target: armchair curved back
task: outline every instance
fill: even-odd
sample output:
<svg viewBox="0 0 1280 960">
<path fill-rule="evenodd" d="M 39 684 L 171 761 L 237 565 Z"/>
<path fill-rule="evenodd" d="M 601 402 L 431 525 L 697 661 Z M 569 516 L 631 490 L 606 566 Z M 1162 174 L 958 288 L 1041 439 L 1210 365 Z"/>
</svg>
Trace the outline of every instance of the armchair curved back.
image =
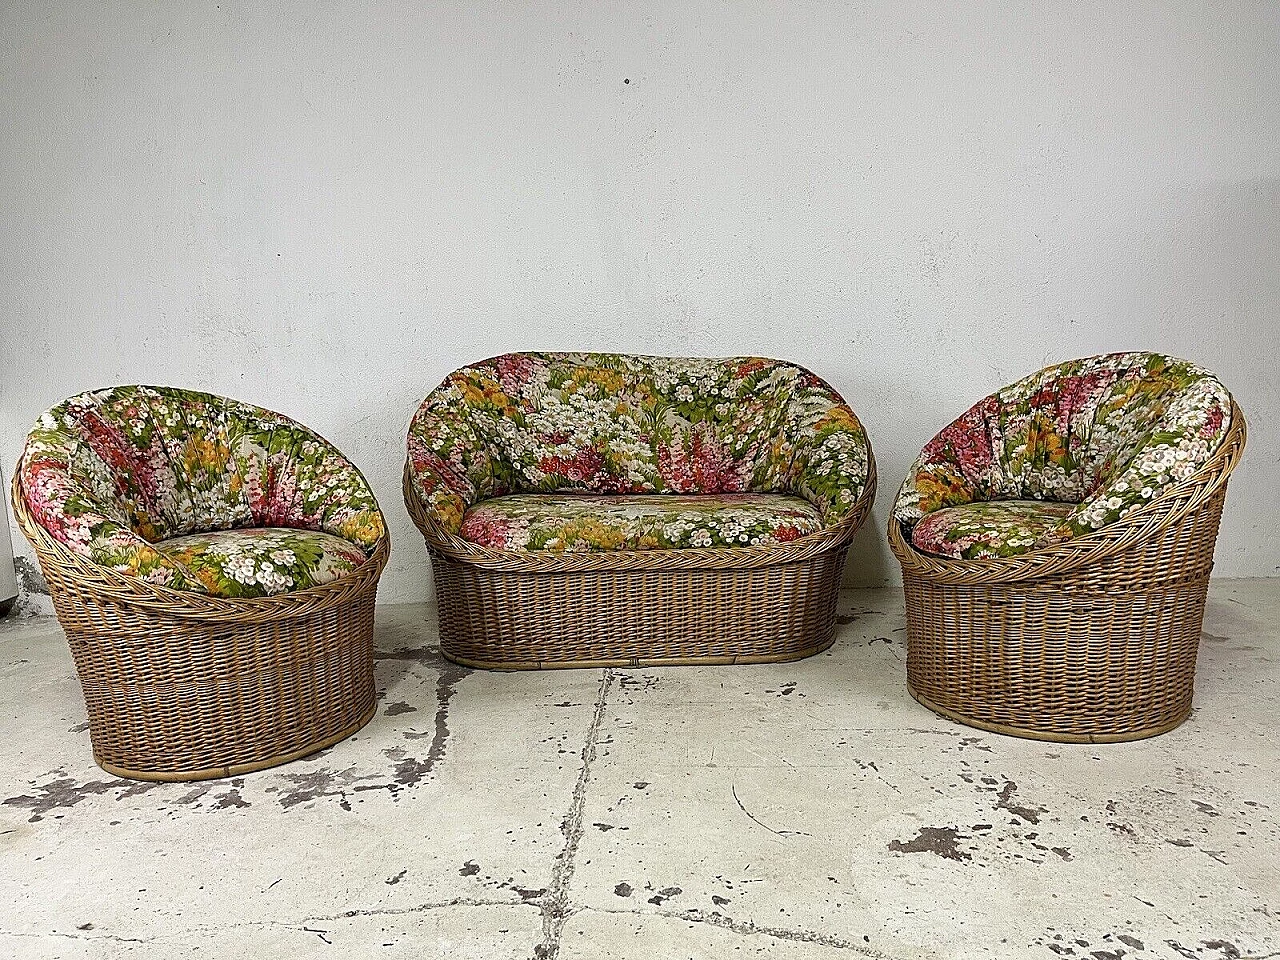
<svg viewBox="0 0 1280 960">
<path fill-rule="evenodd" d="M 1103 527 L 1157 497 L 1163 489 L 1192 475 L 1212 457 L 1230 428 L 1232 397 L 1211 372 L 1191 362 L 1148 352 L 1130 352 L 1079 359 L 1047 367 L 979 401 L 927 444 L 911 469 L 896 501 L 894 517 L 909 526 L 925 515 L 946 507 L 996 500 L 1033 499 L 1072 504 L 1073 508 L 1043 542 L 1059 542 Z"/>
<path fill-rule="evenodd" d="M 36 523 L 69 550 L 102 564 L 147 575 L 171 563 L 152 543 L 184 534 L 260 526 L 289 527 L 322 531 L 346 539 L 369 553 L 385 535 L 385 525 L 372 492 L 357 468 L 323 438 L 290 418 L 240 401 L 180 388 L 126 385 L 88 392 L 66 400 L 42 415 L 29 435 L 20 460 L 15 484 Z"/>
</svg>

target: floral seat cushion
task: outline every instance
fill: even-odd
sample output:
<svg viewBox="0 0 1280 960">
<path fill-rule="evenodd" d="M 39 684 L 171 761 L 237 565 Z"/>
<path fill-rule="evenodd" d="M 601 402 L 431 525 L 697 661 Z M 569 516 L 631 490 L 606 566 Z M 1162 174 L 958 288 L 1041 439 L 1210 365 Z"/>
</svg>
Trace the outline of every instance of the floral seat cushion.
<svg viewBox="0 0 1280 960">
<path fill-rule="evenodd" d="M 210 594 L 225 597 L 258 597 L 287 592 L 328 583 L 353 571 L 367 559 L 363 550 L 349 541 L 323 532 L 285 528 L 250 528 L 213 531 L 162 540 L 153 545 L 156 550 L 182 569 L 188 581 L 201 584 Z"/>
<path fill-rule="evenodd" d="M 425 399 L 409 427 L 408 448 L 411 488 L 441 530 L 457 535 L 468 512 L 483 501 L 509 494 L 573 492 L 607 495 L 663 494 L 782 493 L 803 498 L 816 509 L 826 527 L 837 523 L 856 507 L 870 479 L 871 452 L 861 424 L 839 395 L 814 374 L 795 365 L 756 357 L 717 359 L 648 357 L 609 354 L 525 353 L 500 356 L 456 371 Z"/>
<path fill-rule="evenodd" d="M 978 503 L 940 509 L 923 517 L 912 529 L 912 545 L 925 552 L 962 559 L 979 559 L 1010 556 L 1023 552 L 1053 533 L 1073 509 L 1071 505 L 1050 502 L 1013 500 Z"/>
<path fill-rule="evenodd" d="M 667 495 L 600 496 L 567 494 L 516 494 L 485 500 L 466 511 L 460 535 L 476 544 L 495 549 L 517 551 L 545 550 L 570 551 L 630 550 L 771 545 L 784 543 L 821 530 L 825 524 L 817 508 L 799 497 L 775 494 Z"/>
<path fill-rule="evenodd" d="M 244 596 L 243 589 L 217 578 L 202 578 L 161 548 L 159 543 L 192 534 L 257 527 L 282 527 L 322 532 L 350 543 L 366 556 L 385 535 L 384 522 L 373 494 L 358 469 L 323 439 L 289 418 L 252 405 L 204 393 L 167 387 L 121 386 L 78 395 L 43 413 L 29 435 L 17 470 L 21 491 L 35 521 L 54 539 L 83 558 L 164 586 L 224 596 Z M 299 570 L 292 588 L 299 589 L 306 578 Z"/>
<path fill-rule="evenodd" d="M 1231 395 L 1210 372 L 1192 363 L 1153 353 L 1121 353 L 1077 360 L 1045 368 L 980 401 L 926 445 L 900 490 L 893 515 L 917 539 L 915 528 L 940 510 L 999 501 L 1036 501 L 1068 506 L 1065 510 L 1035 512 L 1021 506 L 935 519 L 919 534 L 919 548 L 954 556 L 950 545 L 965 540 L 975 556 L 1011 556 L 1093 532 L 1150 502 L 1169 486 L 1190 476 L 1213 456 L 1230 426 Z M 960 533 L 962 526 L 992 524 L 985 532 Z M 953 540 L 937 535 L 945 528 L 952 531 Z M 1009 530 L 1008 536 L 995 533 L 996 527 Z"/>
</svg>

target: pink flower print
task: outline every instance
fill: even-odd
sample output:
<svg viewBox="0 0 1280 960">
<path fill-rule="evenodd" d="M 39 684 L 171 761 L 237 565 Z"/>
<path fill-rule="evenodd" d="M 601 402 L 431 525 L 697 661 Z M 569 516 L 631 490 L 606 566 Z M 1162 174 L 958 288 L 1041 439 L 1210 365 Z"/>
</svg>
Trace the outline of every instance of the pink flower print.
<svg viewBox="0 0 1280 960">
<path fill-rule="evenodd" d="M 1205 422 L 1200 431 L 1200 437 L 1207 439 L 1211 439 L 1217 436 L 1225 419 L 1225 412 L 1221 405 L 1216 404 L 1207 411 Z"/>
<path fill-rule="evenodd" d="M 532 359 L 526 356 L 508 354 L 497 358 L 496 364 L 497 370 L 497 378 L 503 392 L 514 397 L 519 395 L 522 389 L 532 378 L 534 363 Z"/>
<path fill-rule="evenodd" d="M 482 510 L 468 512 L 465 516 L 460 531 L 463 538 L 476 544 L 494 549 L 506 549 L 509 520 L 489 514 Z"/>
</svg>

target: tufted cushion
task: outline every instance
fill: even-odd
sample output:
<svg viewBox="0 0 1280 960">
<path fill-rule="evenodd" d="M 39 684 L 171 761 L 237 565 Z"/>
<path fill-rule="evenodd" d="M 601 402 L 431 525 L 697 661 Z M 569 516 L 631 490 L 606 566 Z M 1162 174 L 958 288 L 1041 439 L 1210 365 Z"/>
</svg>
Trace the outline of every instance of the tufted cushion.
<svg viewBox="0 0 1280 960">
<path fill-rule="evenodd" d="M 790 493 L 808 500 L 828 526 L 848 514 L 867 486 L 871 455 L 863 429 L 850 408 L 821 379 L 797 366 L 763 358 L 693 359 L 596 354 L 508 354 L 458 370 L 426 398 L 409 426 L 408 447 L 412 487 L 443 529 L 459 533 L 467 510 L 490 498 L 517 493 L 588 492 L 601 495 L 652 494 Z"/>
<path fill-rule="evenodd" d="M 1071 505 L 1050 502 L 1011 500 L 970 504 L 942 509 L 926 515 L 912 528 L 912 543 L 919 549 L 935 554 L 965 559 L 987 558 L 1009 556 L 1025 551 L 1056 530 L 1072 509 Z"/>
<path fill-rule="evenodd" d="M 1069 505 L 1067 510 L 1031 512 L 1025 507 L 964 513 L 931 521 L 919 535 L 921 549 L 952 555 L 1012 555 L 1095 531 L 1154 499 L 1167 486 L 1191 475 L 1213 455 L 1229 428 L 1231 396 L 1217 379 L 1196 364 L 1152 353 L 1121 353 L 1072 361 L 1043 369 L 985 398 L 942 431 L 923 450 L 906 479 L 895 506 L 895 518 L 909 528 L 945 508 L 995 501 L 1040 501 Z M 943 544 L 967 543 L 957 554 Z M 969 528 L 974 524 L 987 525 L 980 534 Z"/>
<path fill-rule="evenodd" d="M 787 542 L 824 528 L 818 509 L 805 500 L 790 495 L 764 494 L 594 496 L 567 494 L 519 494 L 489 499 L 466 511 L 460 535 L 478 545 L 506 550 L 590 551 L 620 549 L 630 550 L 769 545 Z"/>
<path fill-rule="evenodd" d="M 162 540 L 155 544 L 156 550 L 180 566 L 192 582 L 199 582 L 210 594 L 226 597 L 258 597 L 292 591 L 330 582 L 356 569 L 366 558 L 364 551 L 353 543 L 323 532 L 285 528 L 250 528 L 212 531 Z"/>
<path fill-rule="evenodd" d="M 320 437 L 288 418 L 254 406 L 204 393 L 165 387 L 123 386 L 77 395 L 43 414 L 29 435 L 19 465 L 20 488 L 35 520 L 55 539 L 85 558 L 169 587 L 230 596 L 246 595 L 238 588 L 223 594 L 223 586 L 198 577 L 163 544 L 188 534 L 255 527 L 284 527 L 324 532 L 348 542 L 367 555 L 386 532 L 377 503 L 359 471 Z"/>
</svg>

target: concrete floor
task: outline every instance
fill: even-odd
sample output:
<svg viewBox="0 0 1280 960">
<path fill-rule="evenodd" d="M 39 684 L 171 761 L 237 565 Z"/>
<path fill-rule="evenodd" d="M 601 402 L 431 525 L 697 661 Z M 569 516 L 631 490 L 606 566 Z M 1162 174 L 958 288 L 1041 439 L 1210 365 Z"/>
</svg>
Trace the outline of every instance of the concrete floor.
<svg viewBox="0 0 1280 960">
<path fill-rule="evenodd" d="M 379 608 L 379 715 L 357 736 L 318 756 L 247 777 L 196 784 L 138 784 L 109 777 L 93 764 L 80 694 L 63 637 L 52 619 L 8 621 L 0 632 L 0 958 L 213 957 L 694 958 L 1217 958 L 1280 957 L 1280 754 L 1275 723 L 1280 706 L 1280 581 L 1221 581 L 1211 591 L 1194 717 L 1170 735 L 1123 746 L 1053 745 L 989 735 L 936 717 L 910 699 L 903 686 L 901 593 L 892 590 L 847 592 L 838 642 L 830 652 L 800 663 L 767 666 L 502 674 L 466 671 L 439 659 L 430 610 L 417 606 Z"/>
</svg>

